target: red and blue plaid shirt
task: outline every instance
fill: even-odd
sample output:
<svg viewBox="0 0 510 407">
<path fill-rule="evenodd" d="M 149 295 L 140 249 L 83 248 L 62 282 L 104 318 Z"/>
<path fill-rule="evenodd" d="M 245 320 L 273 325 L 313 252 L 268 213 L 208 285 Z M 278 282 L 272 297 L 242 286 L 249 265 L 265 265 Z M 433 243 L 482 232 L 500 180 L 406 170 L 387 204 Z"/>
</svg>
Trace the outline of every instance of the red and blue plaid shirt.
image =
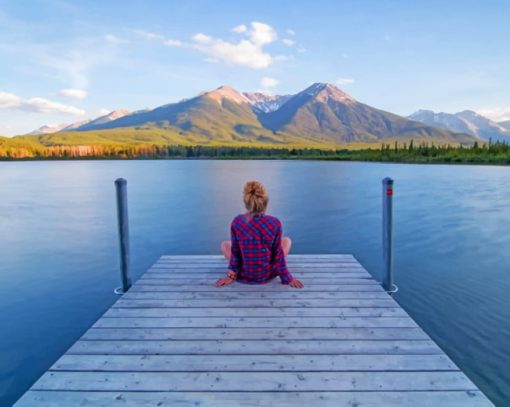
<svg viewBox="0 0 510 407">
<path fill-rule="evenodd" d="M 275 217 L 263 214 L 256 214 L 251 217 L 247 215 L 239 215 L 232 220 L 231 227 L 231 239 L 232 245 L 230 262 L 228 268 L 237 274 L 236 280 L 245 283 L 260 284 L 268 282 L 277 276 L 281 279 L 282 284 L 289 284 L 293 279 L 287 268 L 284 253 L 282 247 L 282 229 L 281 222 Z"/>
</svg>

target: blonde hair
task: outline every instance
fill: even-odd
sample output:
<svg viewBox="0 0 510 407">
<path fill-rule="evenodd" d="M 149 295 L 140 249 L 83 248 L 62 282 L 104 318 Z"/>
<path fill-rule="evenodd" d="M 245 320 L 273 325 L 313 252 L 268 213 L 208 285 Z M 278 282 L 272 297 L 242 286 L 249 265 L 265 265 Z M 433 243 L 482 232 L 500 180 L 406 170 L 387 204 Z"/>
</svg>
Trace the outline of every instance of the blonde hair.
<svg viewBox="0 0 510 407">
<path fill-rule="evenodd" d="M 267 191 L 263 184 L 257 181 L 249 181 L 245 184 L 244 189 L 243 198 L 245 206 L 249 213 L 255 214 L 259 214 L 265 212 L 269 200 L 269 196 Z"/>
</svg>

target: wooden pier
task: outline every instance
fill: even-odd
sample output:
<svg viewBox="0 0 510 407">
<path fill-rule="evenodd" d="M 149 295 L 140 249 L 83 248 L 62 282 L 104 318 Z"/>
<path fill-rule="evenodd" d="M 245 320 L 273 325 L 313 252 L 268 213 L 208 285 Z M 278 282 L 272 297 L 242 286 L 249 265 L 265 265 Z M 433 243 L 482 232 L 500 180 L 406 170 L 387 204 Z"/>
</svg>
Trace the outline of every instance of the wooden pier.
<svg viewBox="0 0 510 407">
<path fill-rule="evenodd" d="M 214 282 L 226 273 L 226 261 L 220 256 L 162 256 L 32 387 L 15 406 L 256 406 L 493 406 L 485 396 L 351 255 L 289 255 L 289 270 L 306 285 L 302 291 L 282 285 L 276 280 L 266 285 L 247 285 L 238 283 L 215 289 Z"/>
</svg>

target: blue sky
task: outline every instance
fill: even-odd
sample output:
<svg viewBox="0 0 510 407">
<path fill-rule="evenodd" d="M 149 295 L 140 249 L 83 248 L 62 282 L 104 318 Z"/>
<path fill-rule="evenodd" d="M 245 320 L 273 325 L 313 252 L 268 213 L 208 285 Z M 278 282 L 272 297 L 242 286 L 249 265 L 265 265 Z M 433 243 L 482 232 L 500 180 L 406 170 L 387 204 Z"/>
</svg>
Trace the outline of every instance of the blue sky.
<svg viewBox="0 0 510 407">
<path fill-rule="evenodd" d="M 0 1 L 0 135 L 23 134 L 42 125 L 82 120 L 118 108 L 134 110 L 170 103 L 227 84 L 243 91 L 263 90 L 279 94 L 296 93 L 314 82 L 331 82 L 364 103 L 405 116 L 420 108 L 451 112 L 472 109 L 498 120 L 510 119 L 510 1 L 324 1 L 275 1 L 75 1 Z"/>
</svg>

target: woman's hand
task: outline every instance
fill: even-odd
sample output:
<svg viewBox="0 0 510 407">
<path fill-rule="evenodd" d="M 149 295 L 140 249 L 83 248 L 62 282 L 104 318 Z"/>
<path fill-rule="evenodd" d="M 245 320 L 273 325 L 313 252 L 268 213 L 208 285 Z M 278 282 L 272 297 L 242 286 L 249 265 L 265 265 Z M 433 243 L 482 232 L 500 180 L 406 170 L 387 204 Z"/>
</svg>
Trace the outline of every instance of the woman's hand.
<svg viewBox="0 0 510 407">
<path fill-rule="evenodd" d="M 234 282 L 235 280 L 229 277 L 226 277 L 218 279 L 216 283 L 215 284 L 216 287 L 219 287 L 228 285 Z"/>
<path fill-rule="evenodd" d="M 294 279 L 289 283 L 290 287 L 297 288 L 302 288 L 304 287 L 303 283 L 299 280 L 298 279 Z"/>
</svg>

